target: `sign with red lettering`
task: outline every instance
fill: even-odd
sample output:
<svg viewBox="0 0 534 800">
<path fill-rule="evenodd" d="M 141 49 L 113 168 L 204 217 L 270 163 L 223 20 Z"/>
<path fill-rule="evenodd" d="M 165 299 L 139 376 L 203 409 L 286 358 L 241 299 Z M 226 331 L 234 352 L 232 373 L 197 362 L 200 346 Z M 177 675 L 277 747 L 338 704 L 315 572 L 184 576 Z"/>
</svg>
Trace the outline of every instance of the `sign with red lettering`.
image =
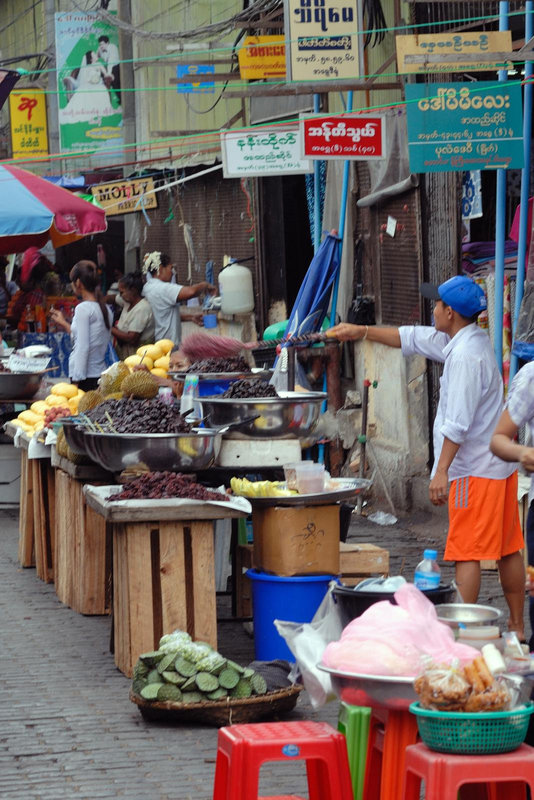
<svg viewBox="0 0 534 800">
<path fill-rule="evenodd" d="M 334 116 L 314 115 L 308 115 L 301 117 L 299 125 L 301 141 L 301 157 L 309 159 L 346 159 L 357 160 L 380 159 L 384 158 L 386 150 L 385 131 L 385 120 L 383 116 L 375 115 L 371 117 L 358 115 L 343 114 Z"/>
<path fill-rule="evenodd" d="M 249 36 L 245 38 L 243 45 L 238 52 L 238 57 L 241 79 L 246 80 L 252 80 L 285 77 L 286 73 L 285 46 L 285 38 L 275 35 L 268 35 L 264 36 Z"/>
</svg>

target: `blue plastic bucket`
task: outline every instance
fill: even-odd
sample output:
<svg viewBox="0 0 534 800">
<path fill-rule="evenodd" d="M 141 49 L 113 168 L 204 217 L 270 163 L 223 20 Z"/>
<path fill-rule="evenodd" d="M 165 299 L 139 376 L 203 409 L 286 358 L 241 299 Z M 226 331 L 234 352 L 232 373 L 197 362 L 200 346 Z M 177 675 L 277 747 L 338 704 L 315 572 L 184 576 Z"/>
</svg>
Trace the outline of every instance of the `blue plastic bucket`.
<svg viewBox="0 0 534 800">
<path fill-rule="evenodd" d="M 285 577 L 269 574 L 250 568 L 245 574 L 251 579 L 252 587 L 254 634 L 256 660 L 269 661 L 279 659 L 294 661 L 295 658 L 274 626 L 274 619 L 296 622 L 310 622 L 324 597 L 333 575 L 318 575 Z"/>
</svg>

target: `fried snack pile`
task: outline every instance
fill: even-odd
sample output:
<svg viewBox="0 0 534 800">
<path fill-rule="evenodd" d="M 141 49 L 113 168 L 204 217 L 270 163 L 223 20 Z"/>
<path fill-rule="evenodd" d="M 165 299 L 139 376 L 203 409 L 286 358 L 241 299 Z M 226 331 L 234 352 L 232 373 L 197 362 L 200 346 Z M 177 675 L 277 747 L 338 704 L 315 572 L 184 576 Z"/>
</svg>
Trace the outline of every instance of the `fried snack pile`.
<svg viewBox="0 0 534 800">
<path fill-rule="evenodd" d="M 442 711 L 479 712 L 490 712 L 504 710 L 510 704 L 510 695 L 507 688 L 492 676 L 483 658 L 479 656 L 464 667 L 436 666 L 431 667 L 415 680 L 414 687 L 420 698 L 420 703 L 423 708 Z"/>
</svg>

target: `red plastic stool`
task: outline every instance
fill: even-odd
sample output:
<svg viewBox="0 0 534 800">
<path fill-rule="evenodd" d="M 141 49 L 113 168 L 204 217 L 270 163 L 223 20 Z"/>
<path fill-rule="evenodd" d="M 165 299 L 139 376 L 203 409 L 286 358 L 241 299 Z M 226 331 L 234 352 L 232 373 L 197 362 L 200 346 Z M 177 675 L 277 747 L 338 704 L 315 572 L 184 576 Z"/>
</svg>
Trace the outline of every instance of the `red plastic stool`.
<svg viewBox="0 0 534 800">
<path fill-rule="evenodd" d="M 352 800 L 353 796 L 345 737 L 327 723 L 303 721 L 299 722 L 289 722 L 242 724 L 220 728 L 218 736 L 218 746 L 213 796 L 213 800 L 261 800 L 258 796 L 259 773 L 262 762 L 306 760 L 309 800 Z M 270 800 L 302 800 L 293 796 L 272 796 Z"/>
<path fill-rule="evenodd" d="M 407 747 L 405 761 L 404 800 L 419 800 L 421 780 L 425 781 L 425 800 L 456 800 L 461 785 L 475 783 L 486 784 L 488 797 L 492 800 L 525 800 L 525 784 L 529 784 L 533 798 L 534 796 L 534 748 L 524 744 L 518 749 L 510 753 L 486 755 L 458 755 L 441 753 L 429 750 L 423 743 Z"/>
<path fill-rule="evenodd" d="M 376 707 L 372 711 L 369 731 L 367 765 L 364 792 L 364 800 L 400 800 L 404 771 L 404 757 L 407 746 L 412 745 L 417 741 L 418 735 L 417 720 L 407 709 L 391 710 Z"/>
</svg>

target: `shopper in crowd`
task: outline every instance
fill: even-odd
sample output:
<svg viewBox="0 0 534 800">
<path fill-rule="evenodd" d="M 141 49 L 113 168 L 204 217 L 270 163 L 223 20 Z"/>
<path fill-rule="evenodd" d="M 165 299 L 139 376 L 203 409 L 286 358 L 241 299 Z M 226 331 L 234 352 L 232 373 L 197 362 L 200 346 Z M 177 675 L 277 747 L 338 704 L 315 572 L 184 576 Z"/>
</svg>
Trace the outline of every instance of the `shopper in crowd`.
<svg viewBox="0 0 534 800">
<path fill-rule="evenodd" d="M 172 282 L 174 267 L 169 257 L 163 253 L 157 251 L 145 254 L 142 269 L 147 278 L 143 291 L 144 296 L 150 304 L 153 312 L 155 323 L 155 336 L 156 340 L 167 338 L 177 344 L 181 342 L 181 320 L 190 319 L 198 323 L 201 318 L 200 314 L 187 313 L 181 316 L 179 303 L 197 297 L 204 292 L 215 293 L 215 287 L 209 283 L 205 281 L 189 286 L 184 286 Z"/>
<path fill-rule="evenodd" d="M 476 325 L 478 314 L 487 307 L 483 290 L 467 276 L 455 276 L 438 287 L 424 283 L 420 289 L 424 297 L 434 300 L 434 327 L 425 326 L 381 327 L 341 323 L 328 332 L 341 341 L 365 339 L 401 349 L 405 356 L 417 354 L 444 364 L 439 403 L 434 424 L 434 448 L 435 458 L 429 489 L 430 501 L 437 506 L 448 502 L 449 529 L 444 559 L 455 562 L 457 586 L 465 602 L 474 604 L 478 598 L 481 580 L 480 562 L 486 559 L 497 560 L 504 595 L 510 610 L 509 627 L 524 639 L 523 617 L 525 574 L 522 554 L 523 540 L 518 514 L 516 465 L 505 463 L 490 452 L 490 440 L 503 406 L 503 387 L 489 336 Z"/>
<path fill-rule="evenodd" d="M 115 303 L 121 307 L 122 311 L 116 325 L 112 327 L 111 332 L 116 341 L 116 351 L 121 360 L 134 353 L 140 345 L 153 343 L 155 339 L 155 333 L 154 318 L 151 307 L 147 300 L 142 297 L 143 279 L 141 273 L 129 273 L 118 280 L 118 294 L 115 298 Z"/>
<path fill-rule="evenodd" d="M 18 290 L 17 284 L 11 280 L 7 280 L 6 269 L 8 265 L 8 261 L 4 256 L 0 256 L 0 317 L 5 317 L 6 315 L 7 309 L 9 302 Z"/>
<path fill-rule="evenodd" d="M 52 263 L 42 254 L 37 247 L 31 247 L 24 251 L 20 273 L 20 289 L 10 299 L 6 312 L 8 324 L 12 327 L 17 327 L 21 332 L 27 329 L 26 316 L 35 314 L 37 306 L 45 310 L 46 300 L 45 280 L 48 274 L 54 271 Z"/>
<path fill-rule="evenodd" d="M 528 497 L 529 505 L 526 527 L 528 562 L 530 566 L 534 565 L 534 446 L 530 443 L 534 442 L 534 362 L 530 362 L 521 368 L 511 383 L 505 408 L 499 420 L 491 441 L 491 451 L 506 462 L 518 462 L 531 477 L 531 484 Z M 531 593 L 529 609 L 532 635 L 529 645 L 531 652 L 534 648 L 534 598 L 531 594 L 534 590 L 534 582 L 531 577 L 529 581 Z M 529 444 L 520 444 L 516 439 L 520 428 L 527 425 Z"/>
<path fill-rule="evenodd" d="M 76 295 L 81 301 L 75 307 L 72 323 L 68 322 L 59 310 L 51 310 L 50 315 L 54 323 L 71 334 L 73 347 L 69 359 L 69 378 L 85 391 L 96 388 L 101 374 L 106 367 L 105 359 L 111 335 L 112 313 L 105 303 L 101 290 L 96 265 L 87 259 L 76 263 L 69 274 L 71 284 Z"/>
</svg>

